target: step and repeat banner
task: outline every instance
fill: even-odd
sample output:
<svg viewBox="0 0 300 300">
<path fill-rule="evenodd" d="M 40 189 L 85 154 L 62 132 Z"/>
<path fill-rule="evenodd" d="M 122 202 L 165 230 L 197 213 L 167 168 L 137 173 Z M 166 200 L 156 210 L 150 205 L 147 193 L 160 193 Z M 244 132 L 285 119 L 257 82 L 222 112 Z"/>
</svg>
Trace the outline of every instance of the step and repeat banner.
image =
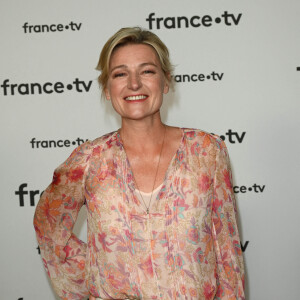
<svg viewBox="0 0 300 300">
<path fill-rule="evenodd" d="M 1 185 L 0 218 L 1 242 L 0 269 L 0 298 L 11 300 L 59 299 L 53 293 L 43 266 L 32 223 L 35 209 L 40 195 L 52 179 L 53 170 L 68 157 L 74 148 L 88 139 L 93 139 L 120 127 L 120 120 L 107 101 L 100 99 L 101 92 L 97 83 L 98 73 L 95 69 L 101 49 L 107 39 L 121 27 L 141 26 L 154 32 L 169 46 L 172 62 L 175 66 L 175 89 L 165 97 L 162 112 L 163 121 L 170 125 L 202 129 L 221 136 L 228 146 L 234 175 L 234 190 L 237 199 L 242 247 L 246 265 L 247 300 L 299 299 L 300 257 L 299 229 L 300 225 L 299 173 L 300 53 L 300 4 L 298 0 L 229 1 L 180 0 L 82 1 L 1 0 L 0 11 L 1 54 L 0 58 L 1 136 Z M 82 208 L 74 231 L 86 241 L 85 208 Z"/>
</svg>

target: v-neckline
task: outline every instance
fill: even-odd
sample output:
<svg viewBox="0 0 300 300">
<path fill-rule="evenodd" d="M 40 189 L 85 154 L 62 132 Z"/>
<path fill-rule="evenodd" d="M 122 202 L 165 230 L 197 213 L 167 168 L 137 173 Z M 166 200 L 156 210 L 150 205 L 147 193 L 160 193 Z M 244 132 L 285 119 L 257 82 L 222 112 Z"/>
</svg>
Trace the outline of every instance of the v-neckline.
<svg viewBox="0 0 300 300">
<path fill-rule="evenodd" d="M 116 136 L 125 161 L 125 174 L 126 178 L 125 179 L 126 185 L 130 190 L 133 196 L 134 192 L 138 190 L 136 184 L 134 180 L 133 172 L 126 152 L 120 135 L 120 129 L 116 131 L 117 135 Z M 182 136 L 178 147 L 171 159 L 166 170 L 163 182 L 159 184 L 160 188 L 158 194 L 159 195 L 164 188 L 165 188 L 167 180 L 169 178 L 169 174 L 172 174 L 172 169 L 175 163 L 176 159 L 181 151 L 183 147 L 185 139 L 185 132 L 184 128 L 178 127 L 181 131 Z M 127 173 L 131 174 L 130 175 L 130 183 L 128 182 L 128 178 Z M 142 203 L 138 200 L 140 205 L 138 206 L 142 206 Z"/>
</svg>

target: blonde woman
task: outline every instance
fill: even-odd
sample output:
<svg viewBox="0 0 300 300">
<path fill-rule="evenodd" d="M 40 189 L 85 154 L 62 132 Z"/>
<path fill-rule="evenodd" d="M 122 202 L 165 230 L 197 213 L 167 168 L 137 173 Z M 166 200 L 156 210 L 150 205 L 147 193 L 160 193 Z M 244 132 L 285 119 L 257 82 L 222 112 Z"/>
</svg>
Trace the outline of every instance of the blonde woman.
<svg viewBox="0 0 300 300">
<path fill-rule="evenodd" d="M 55 170 L 52 183 L 45 191 L 37 207 L 34 222 L 44 264 L 56 292 L 63 299 L 83 299 L 88 296 L 93 299 L 245 299 L 243 285 L 244 277 L 243 262 L 237 225 L 234 195 L 232 189 L 230 165 L 225 143 L 217 137 L 200 130 L 171 127 L 162 122 L 160 112 L 164 94 L 168 93 L 172 80 L 172 66 L 170 62 L 168 49 L 154 33 L 135 27 L 121 29 L 108 40 L 101 52 L 98 68 L 100 72 L 99 81 L 104 95 L 120 116 L 122 121 L 120 129 L 82 145 L 75 150 L 68 159 Z M 88 218 L 88 241 L 86 245 L 71 232 L 79 210 L 86 203 Z"/>
</svg>

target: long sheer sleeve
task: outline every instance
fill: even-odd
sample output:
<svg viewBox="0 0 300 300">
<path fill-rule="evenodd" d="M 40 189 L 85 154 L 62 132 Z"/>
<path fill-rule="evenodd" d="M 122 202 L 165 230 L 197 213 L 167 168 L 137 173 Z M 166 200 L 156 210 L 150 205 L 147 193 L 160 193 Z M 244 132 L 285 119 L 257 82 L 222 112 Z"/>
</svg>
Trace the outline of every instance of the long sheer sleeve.
<svg viewBox="0 0 300 300">
<path fill-rule="evenodd" d="M 73 227 L 78 215 L 80 209 L 84 203 L 84 182 L 91 150 L 90 142 L 86 142 L 74 150 L 70 157 L 54 171 L 53 179 L 51 183 L 44 192 L 37 206 L 34 218 L 34 225 L 39 246 L 41 250 L 41 254 L 45 268 L 55 290 L 62 299 L 81 299 L 87 296 L 88 292 L 85 281 L 85 266 L 86 244 L 76 237 L 72 232 Z"/>
<path fill-rule="evenodd" d="M 219 151 L 216 160 L 216 169 L 214 179 L 214 189 L 212 222 L 213 226 L 212 231 L 214 241 L 214 245 L 217 261 L 217 293 L 214 299 L 231 300 L 240 300 L 245 299 L 244 290 L 244 268 L 236 217 L 236 207 L 234 195 L 232 187 L 232 177 L 227 149 L 224 142 L 220 140 L 219 145 Z"/>
</svg>

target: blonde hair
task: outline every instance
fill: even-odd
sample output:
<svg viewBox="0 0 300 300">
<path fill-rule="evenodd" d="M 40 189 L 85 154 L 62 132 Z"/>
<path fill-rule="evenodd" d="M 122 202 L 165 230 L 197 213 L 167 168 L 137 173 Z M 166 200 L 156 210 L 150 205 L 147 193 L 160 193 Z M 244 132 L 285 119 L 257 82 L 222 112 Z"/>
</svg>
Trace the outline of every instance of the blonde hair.
<svg viewBox="0 0 300 300">
<path fill-rule="evenodd" d="M 102 49 L 98 63 L 96 69 L 102 73 L 98 77 L 98 82 L 102 89 L 102 97 L 108 81 L 109 75 L 109 65 L 111 57 L 114 51 L 118 48 L 125 45 L 130 44 L 143 44 L 150 45 L 156 52 L 160 61 L 161 67 L 166 79 L 171 87 L 173 84 L 172 80 L 173 76 L 173 66 L 170 61 L 169 55 L 169 51 L 165 44 L 160 40 L 158 36 L 151 32 L 147 30 L 143 29 L 139 27 L 129 27 L 125 28 L 122 28 L 113 35 L 106 43 Z"/>
</svg>

